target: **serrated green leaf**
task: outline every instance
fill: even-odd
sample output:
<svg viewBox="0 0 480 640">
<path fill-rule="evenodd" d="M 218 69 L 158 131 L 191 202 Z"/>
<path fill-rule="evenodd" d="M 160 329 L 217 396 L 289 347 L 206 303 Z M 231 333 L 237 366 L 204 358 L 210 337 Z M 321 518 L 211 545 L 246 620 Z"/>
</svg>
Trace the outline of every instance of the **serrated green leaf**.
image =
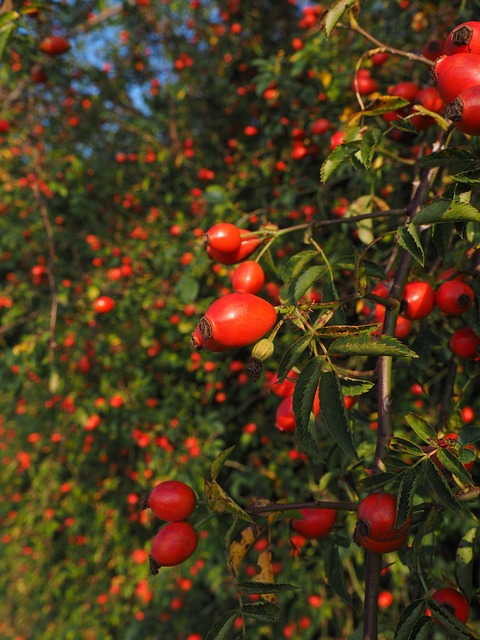
<svg viewBox="0 0 480 640">
<path fill-rule="evenodd" d="M 397 229 L 397 240 L 399 245 L 403 248 L 422 266 L 424 266 L 425 260 L 425 254 L 417 231 L 412 222 Z"/>
<path fill-rule="evenodd" d="M 357 4 L 357 0 L 336 0 L 332 5 L 322 20 L 322 27 L 327 38 L 330 36 L 333 30 L 345 13 L 347 11 Z"/>
<path fill-rule="evenodd" d="M 240 614 L 240 610 L 231 610 L 222 615 L 214 624 L 207 633 L 206 640 L 228 640 L 231 632 L 234 626 L 235 621 Z"/>
<path fill-rule="evenodd" d="M 307 264 L 319 255 L 317 251 L 313 250 L 308 250 L 306 251 L 301 251 L 290 258 L 285 267 L 281 276 L 282 280 L 285 284 L 289 284 L 291 280 L 295 278 L 304 271 Z"/>
<path fill-rule="evenodd" d="M 312 266 L 304 271 L 291 285 L 289 288 L 289 302 L 294 303 L 301 299 L 309 288 L 316 283 L 327 270 L 326 266 Z"/>
<path fill-rule="evenodd" d="M 370 356 L 378 356 L 382 355 L 413 358 L 418 357 L 411 349 L 395 338 L 390 336 L 382 336 L 378 337 L 370 335 L 367 336 L 363 335 L 356 337 L 350 337 L 340 338 L 334 341 L 330 346 L 328 350 L 330 354 L 361 355 Z"/>
<path fill-rule="evenodd" d="M 449 148 L 423 156 L 419 163 L 423 167 L 447 167 L 452 171 L 454 167 L 466 168 L 477 160 L 471 150 L 456 148 Z"/>
<path fill-rule="evenodd" d="M 401 109 L 409 104 L 409 101 L 399 96 L 389 95 L 382 95 L 373 101 L 366 110 L 360 112 L 360 116 L 378 116 L 392 111 L 396 111 Z M 379 129 L 374 129 L 379 140 L 382 133 Z"/>
<path fill-rule="evenodd" d="M 204 490 L 206 501 L 209 507 L 214 511 L 218 513 L 223 513 L 227 510 L 237 516 L 237 517 L 250 523 L 254 523 L 254 520 L 234 501 L 216 481 L 205 481 Z"/>
<path fill-rule="evenodd" d="M 390 126 L 398 130 L 408 134 L 416 134 L 417 130 L 413 123 L 409 120 L 400 117 L 395 120 L 390 122 Z"/>
<path fill-rule="evenodd" d="M 391 449 L 404 452 L 414 456 L 421 457 L 425 455 L 422 449 L 416 444 L 403 437 L 392 437 L 390 444 Z"/>
<path fill-rule="evenodd" d="M 459 586 L 469 600 L 471 599 L 473 591 L 473 571 L 474 549 L 474 545 L 477 533 L 477 528 L 471 528 L 463 536 L 457 548 L 455 563 L 455 575 Z"/>
<path fill-rule="evenodd" d="M 434 616 L 440 623 L 444 629 L 455 637 L 455 640 L 470 640 L 472 636 L 469 629 L 455 617 L 447 607 L 439 605 L 435 600 L 429 599 L 427 602 L 429 608 Z"/>
<path fill-rule="evenodd" d="M 323 556 L 327 581 L 330 587 L 341 597 L 344 602 L 349 604 L 351 601 L 349 593 L 347 588 L 343 566 L 338 547 L 332 542 L 328 540 Z"/>
<path fill-rule="evenodd" d="M 480 212 L 474 206 L 467 203 L 440 198 L 427 205 L 418 212 L 413 219 L 413 223 L 417 225 L 458 222 L 467 222 L 469 221 L 480 222 Z"/>
<path fill-rule="evenodd" d="M 219 454 L 216 457 L 212 463 L 210 469 L 210 473 L 212 480 L 216 480 L 225 462 L 235 448 L 235 445 L 224 450 Z"/>
<path fill-rule="evenodd" d="M 393 481 L 398 477 L 396 473 L 386 472 L 382 472 L 363 478 L 360 480 L 363 490 L 368 491 L 372 491 L 383 487 Z"/>
<path fill-rule="evenodd" d="M 449 125 L 445 119 L 440 114 L 433 111 L 427 109 L 423 106 L 419 104 L 415 104 L 413 108 L 414 111 L 421 115 L 431 117 L 435 122 L 443 131 L 447 131 Z"/>
<path fill-rule="evenodd" d="M 329 325 L 317 328 L 314 329 L 317 336 L 336 339 L 346 336 L 354 336 L 364 334 L 370 334 L 379 327 L 379 323 L 369 323 L 369 324 L 354 326 L 356 325 Z"/>
<path fill-rule="evenodd" d="M 294 585 L 283 583 L 268 583 L 252 581 L 245 581 L 237 584 L 237 589 L 242 592 L 249 594 L 260 594 L 279 593 L 301 589 L 301 587 Z"/>
<path fill-rule="evenodd" d="M 443 224 L 434 224 L 432 228 L 432 239 L 438 254 L 444 256 L 453 233 L 455 232 L 455 228 L 454 223 L 445 223 Z"/>
<path fill-rule="evenodd" d="M 425 600 L 421 600 L 416 600 L 410 603 L 402 612 L 399 618 L 395 632 L 394 640 L 411 640 L 411 633 L 414 627 L 425 611 Z"/>
<path fill-rule="evenodd" d="M 462 512 L 461 507 L 455 498 L 449 485 L 436 465 L 429 459 L 426 459 L 422 464 L 422 468 L 425 472 L 428 483 L 442 506 L 443 505 L 459 516 Z"/>
<path fill-rule="evenodd" d="M 351 159 L 354 154 L 358 152 L 360 145 L 359 141 L 350 142 L 344 143 L 336 147 L 324 161 L 321 167 L 320 174 L 320 178 L 322 182 L 326 182 L 331 176 L 342 164 Z"/>
<path fill-rule="evenodd" d="M 467 170 L 456 174 L 452 176 L 453 180 L 461 183 L 468 184 L 476 184 L 480 183 L 480 169 L 476 168 L 475 169 Z"/>
<path fill-rule="evenodd" d="M 244 603 L 242 606 L 242 612 L 245 616 L 252 617 L 259 620 L 267 622 L 276 622 L 282 620 L 282 614 L 281 610 L 278 606 L 271 603 L 263 602 L 259 602 L 257 603 Z"/>
<path fill-rule="evenodd" d="M 318 385 L 325 359 L 321 356 L 317 356 L 309 361 L 300 373 L 296 381 L 293 396 L 293 411 L 295 416 L 296 428 L 299 432 L 307 432 L 315 397 L 318 392 Z"/>
<path fill-rule="evenodd" d="M 361 142 L 360 151 L 360 157 L 365 169 L 369 170 L 371 168 L 375 152 L 376 147 L 378 143 L 382 136 L 382 132 L 377 129 L 369 129 L 362 138 Z M 364 112 L 364 115 L 369 115 L 369 114 Z M 380 113 L 384 113 L 383 111 Z"/>
<path fill-rule="evenodd" d="M 345 406 L 340 381 L 335 371 L 327 371 L 322 374 L 320 380 L 320 415 L 321 423 L 324 424 L 331 436 L 345 454 L 350 458 L 359 459 L 355 446 L 350 426 L 349 418 Z"/>
<path fill-rule="evenodd" d="M 406 471 L 402 476 L 397 496 L 397 506 L 396 519 L 394 527 L 396 529 L 401 528 L 405 523 L 411 511 L 413 499 L 415 492 L 417 480 L 417 475 L 416 471 L 412 469 L 413 470 Z"/>
<path fill-rule="evenodd" d="M 474 443 L 480 441 L 480 427 L 470 426 L 465 426 L 459 433 L 458 438 L 458 442 L 463 446 Z"/>
<path fill-rule="evenodd" d="M 439 448 L 437 452 L 438 461 L 451 473 L 457 477 L 463 484 L 471 485 L 473 481 L 471 476 L 464 466 L 452 452 L 445 448 Z"/>
<path fill-rule="evenodd" d="M 362 395 L 367 392 L 373 387 L 375 383 L 369 380 L 365 380 L 356 378 L 352 378 L 340 376 L 340 381 L 343 395 L 354 396 Z"/>
<path fill-rule="evenodd" d="M 432 633 L 432 617 L 425 615 L 419 618 L 414 625 L 411 632 L 410 636 L 410 640 L 430 640 Z"/>
<path fill-rule="evenodd" d="M 431 426 L 424 418 L 417 414 L 413 413 L 409 413 L 404 417 L 407 423 L 414 431 L 421 440 L 426 443 L 432 445 L 438 445 L 438 437 L 436 432 Z"/>
<path fill-rule="evenodd" d="M 287 349 L 282 358 L 278 368 L 277 377 L 279 382 L 282 382 L 287 376 L 292 368 L 312 342 L 312 336 L 308 334 L 304 334 Z"/>
</svg>

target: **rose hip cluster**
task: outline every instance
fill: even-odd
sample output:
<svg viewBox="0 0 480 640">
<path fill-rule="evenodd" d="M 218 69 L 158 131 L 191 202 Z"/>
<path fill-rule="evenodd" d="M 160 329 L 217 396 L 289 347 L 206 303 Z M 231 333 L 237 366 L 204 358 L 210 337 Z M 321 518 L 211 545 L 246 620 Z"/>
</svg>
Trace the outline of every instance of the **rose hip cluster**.
<svg viewBox="0 0 480 640">
<path fill-rule="evenodd" d="M 411 328 L 411 321 L 421 320 L 430 315 L 436 307 L 446 316 L 451 317 L 462 316 L 471 308 L 475 299 L 475 294 L 471 286 L 465 282 L 462 274 L 454 274 L 451 278 L 444 281 L 435 289 L 430 283 L 420 280 L 411 281 L 405 286 L 396 327 L 395 337 L 404 338 L 409 335 Z M 480 338 L 470 326 L 466 325 L 455 330 L 450 338 L 449 347 L 454 354 L 462 358 L 473 358 L 477 356 L 480 345 Z M 380 282 L 372 290 L 372 294 L 385 298 L 389 296 L 390 288 L 386 282 Z M 373 310 L 373 316 L 377 322 L 383 322 L 385 314 L 385 307 L 378 303 Z M 370 314 L 371 309 L 367 306 L 362 311 Z"/>
<path fill-rule="evenodd" d="M 470 21 L 460 24 L 451 31 L 445 42 L 442 55 L 435 62 L 433 69 L 433 76 L 437 90 L 447 105 L 445 115 L 461 131 L 470 135 L 480 135 L 480 21 Z"/>
<path fill-rule="evenodd" d="M 195 350 L 204 349 L 217 352 L 246 346 L 256 342 L 272 329 L 276 321 L 277 313 L 272 304 L 257 295 L 264 284 L 264 272 L 259 263 L 253 260 L 244 260 L 261 244 L 258 236 L 231 223 L 222 222 L 213 226 L 205 233 L 203 238 L 207 253 L 215 261 L 225 265 L 239 264 L 233 273 L 232 284 L 234 291 L 219 298 L 210 305 L 192 333 L 190 343 Z"/>
<path fill-rule="evenodd" d="M 174 480 L 166 480 L 155 486 L 150 493 L 143 498 L 140 505 L 142 509 L 150 508 L 157 517 L 167 522 L 156 535 L 152 543 L 151 553 L 149 557 L 151 573 L 155 575 L 162 566 L 172 566 L 180 564 L 187 560 L 195 551 L 198 545 L 198 534 L 192 525 L 185 520 L 194 512 L 196 505 L 196 496 L 191 487 L 182 482 Z"/>
</svg>

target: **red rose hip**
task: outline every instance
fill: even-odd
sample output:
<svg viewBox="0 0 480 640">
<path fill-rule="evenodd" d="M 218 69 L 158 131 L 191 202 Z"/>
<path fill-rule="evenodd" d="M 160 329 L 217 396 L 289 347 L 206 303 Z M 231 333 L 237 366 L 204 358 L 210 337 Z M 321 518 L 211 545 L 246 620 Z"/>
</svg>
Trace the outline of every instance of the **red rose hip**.
<svg viewBox="0 0 480 640">
<path fill-rule="evenodd" d="M 171 522 L 162 527 L 153 540 L 150 557 L 150 569 L 152 574 L 158 573 L 159 568 L 163 566 L 174 566 L 182 563 L 188 559 L 195 551 L 198 545 L 198 535 L 196 531 L 190 523 L 183 521 L 178 522 Z"/>
<path fill-rule="evenodd" d="M 184 483 L 176 480 L 168 480 L 160 483 L 153 488 L 148 497 L 144 506 L 148 506 L 157 517 L 166 521 L 179 521 L 184 520 L 192 514 L 196 505 L 196 497 L 194 492 L 191 487 Z"/>
</svg>

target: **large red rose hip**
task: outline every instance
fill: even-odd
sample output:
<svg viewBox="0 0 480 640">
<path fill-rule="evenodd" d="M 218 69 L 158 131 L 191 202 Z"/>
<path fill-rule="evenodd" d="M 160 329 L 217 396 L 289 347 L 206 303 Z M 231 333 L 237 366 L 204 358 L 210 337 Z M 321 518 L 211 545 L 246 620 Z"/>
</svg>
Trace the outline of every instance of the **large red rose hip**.
<svg viewBox="0 0 480 640">
<path fill-rule="evenodd" d="M 447 55 L 453 55 L 461 53 L 467 53 L 480 54 L 480 21 L 469 21 L 458 25 L 450 32 L 444 44 L 444 53 Z"/>
<path fill-rule="evenodd" d="M 448 105 L 445 111 L 445 117 L 451 120 L 457 129 L 468 135 L 480 135 L 480 82 L 479 84 L 468 88 L 463 91 L 453 100 Z"/>
<path fill-rule="evenodd" d="M 144 508 L 149 507 L 156 516 L 161 519 L 167 521 L 179 521 L 184 520 L 192 514 L 196 505 L 196 497 L 194 492 L 191 487 L 184 483 L 176 480 L 166 480 L 155 486 L 142 504 Z"/>
<path fill-rule="evenodd" d="M 357 520 L 355 530 L 356 537 L 367 537 L 379 542 L 387 541 L 400 538 L 406 534 L 411 522 L 410 514 L 403 526 L 399 528 L 395 528 L 397 499 L 393 494 L 382 492 L 374 492 L 362 500 L 359 505 L 357 512 Z"/>
<path fill-rule="evenodd" d="M 432 599 L 434 600 L 440 605 L 444 606 L 449 609 L 454 616 L 463 623 L 466 623 L 470 614 L 470 607 L 468 601 L 462 593 L 450 587 L 446 587 L 439 589 L 432 594 Z M 431 611 L 427 609 L 426 614 L 431 616 Z"/>
<path fill-rule="evenodd" d="M 207 310 L 199 322 L 191 337 L 191 347 L 197 349 L 206 348 L 213 351 L 219 351 L 246 346 L 258 341 L 274 326 L 277 315 L 275 308 L 267 301 L 253 294 L 236 292 L 224 296 L 214 301 Z"/>
<path fill-rule="evenodd" d="M 184 521 L 167 523 L 157 534 L 152 543 L 150 558 L 150 569 L 152 574 L 158 573 L 159 568 L 163 566 L 174 566 L 182 563 L 188 559 L 195 551 L 198 545 L 198 534 L 191 524 Z"/>
<path fill-rule="evenodd" d="M 460 93 L 473 86 L 480 84 L 480 55 L 467 53 L 460 53 L 450 56 L 444 55 L 437 59 L 433 67 L 433 75 L 436 87 L 441 97 L 447 104 L 454 100 Z"/>
</svg>

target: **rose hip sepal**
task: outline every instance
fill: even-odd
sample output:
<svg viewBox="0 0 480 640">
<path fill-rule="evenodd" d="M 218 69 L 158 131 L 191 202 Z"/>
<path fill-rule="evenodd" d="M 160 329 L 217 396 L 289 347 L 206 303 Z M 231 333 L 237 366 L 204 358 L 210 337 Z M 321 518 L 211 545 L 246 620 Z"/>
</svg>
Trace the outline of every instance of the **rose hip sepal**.
<svg viewBox="0 0 480 640">
<path fill-rule="evenodd" d="M 267 301 L 253 294 L 236 292 L 223 296 L 212 303 L 198 323 L 191 337 L 190 343 L 192 348 L 198 350 L 204 348 L 214 351 L 220 351 L 247 346 L 258 341 L 269 331 L 273 328 L 277 315 L 275 308 Z"/>
</svg>

